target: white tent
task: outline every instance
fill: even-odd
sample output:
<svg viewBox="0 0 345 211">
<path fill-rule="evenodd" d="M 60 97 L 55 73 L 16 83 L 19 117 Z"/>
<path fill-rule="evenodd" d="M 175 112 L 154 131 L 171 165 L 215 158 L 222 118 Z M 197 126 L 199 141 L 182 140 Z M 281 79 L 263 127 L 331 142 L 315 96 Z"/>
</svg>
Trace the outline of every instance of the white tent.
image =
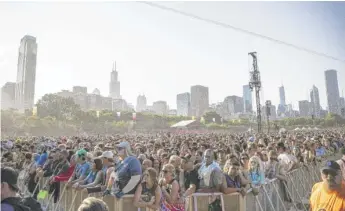
<svg viewBox="0 0 345 211">
<path fill-rule="evenodd" d="M 319 128 L 315 127 L 314 126 L 314 130 L 319 130 Z"/>
<path fill-rule="evenodd" d="M 306 128 L 304 127 L 300 130 L 306 130 Z"/>
<path fill-rule="evenodd" d="M 293 130 L 298 131 L 301 129 L 298 127 Z"/>
<path fill-rule="evenodd" d="M 281 133 L 286 132 L 286 129 L 285 128 L 281 128 L 279 131 L 279 133 Z"/>
<path fill-rule="evenodd" d="M 308 130 L 312 130 L 312 128 L 310 127 L 308 127 Z"/>
</svg>

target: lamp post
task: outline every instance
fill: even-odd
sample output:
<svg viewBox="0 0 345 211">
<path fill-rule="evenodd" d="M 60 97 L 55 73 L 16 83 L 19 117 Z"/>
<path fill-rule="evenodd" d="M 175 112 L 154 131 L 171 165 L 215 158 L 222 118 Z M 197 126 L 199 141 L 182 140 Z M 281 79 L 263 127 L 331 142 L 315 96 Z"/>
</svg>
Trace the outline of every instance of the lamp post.
<svg viewBox="0 0 345 211">
<path fill-rule="evenodd" d="M 270 100 L 268 100 L 265 102 L 266 108 L 267 123 L 268 127 L 268 135 L 270 132 L 270 126 L 269 117 L 271 114 L 271 106 L 272 104 Z"/>
</svg>

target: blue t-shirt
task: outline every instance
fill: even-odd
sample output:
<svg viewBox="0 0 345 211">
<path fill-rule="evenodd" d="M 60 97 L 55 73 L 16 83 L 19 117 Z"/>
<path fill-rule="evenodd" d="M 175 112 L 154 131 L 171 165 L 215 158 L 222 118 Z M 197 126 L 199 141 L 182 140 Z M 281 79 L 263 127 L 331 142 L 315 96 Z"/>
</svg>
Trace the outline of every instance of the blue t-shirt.
<svg viewBox="0 0 345 211">
<path fill-rule="evenodd" d="M 321 148 L 317 148 L 315 149 L 316 153 L 316 157 L 320 157 L 325 155 L 326 151 L 324 147 L 319 147 Z"/>
<path fill-rule="evenodd" d="M 1 206 L 1 211 L 15 211 L 12 205 L 6 203 L 2 203 Z"/>
<path fill-rule="evenodd" d="M 48 153 L 44 152 L 46 153 L 41 154 L 37 162 L 35 163 L 39 166 L 43 166 L 46 161 L 48 157 Z"/>
<path fill-rule="evenodd" d="M 117 185 L 118 189 L 122 190 L 127 184 L 131 178 L 132 176 L 141 175 L 142 175 L 142 171 L 140 162 L 136 157 L 132 156 L 128 156 L 118 165 L 115 171 L 116 175 L 116 184 L 114 185 Z M 129 194 L 133 193 L 131 192 L 134 191 L 135 191 L 135 187 L 130 193 Z"/>
<path fill-rule="evenodd" d="M 86 184 L 92 184 L 90 183 L 94 182 L 95 178 L 96 178 L 97 172 L 95 172 L 91 171 L 86 178 Z"/>
<path fill-rule="evenodd" d="M 87 162 L 86 162 L 82 164 L 78 164 L 77 166 L 76 173 L 76 177 L 79 178 L 82 176 L 87 176 L 89 174 L 90 170 L 90 164 Z"/>
</svg>

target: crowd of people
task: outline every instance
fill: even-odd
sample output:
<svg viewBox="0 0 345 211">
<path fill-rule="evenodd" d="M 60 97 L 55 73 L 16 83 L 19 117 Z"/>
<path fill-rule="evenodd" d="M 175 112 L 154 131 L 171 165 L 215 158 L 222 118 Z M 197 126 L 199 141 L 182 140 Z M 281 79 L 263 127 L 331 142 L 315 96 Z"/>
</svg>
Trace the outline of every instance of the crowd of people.
<svg viewBox="0 0 345 211">
<path fill-rule="evenodd" d="M 30 206 L 34 206 L 31 200 L 24 201 L 16 198 L 16 194 L 23 196 L 29 194 L 34 200 L 40 197 L 40 190 L 45 189 L 53 196 L 53 202 L 58 204 L 60 196 L 60 182 L 67 182 L 67 187 L 89 193 L 100 193 L 120 198 L 127 194 L 134 194 L 133 204 L 137 207 L 145 207 L 153 210 L 172 211 L 185 211 L 186 198 L 197 192 L 205 193 L 220 192 L 225 194 L 238 193 L 245 196 L 250 188 L 254 194 L 265 181 L 276 178 L 283 183 L 287 181 L 287 174 L 291 171 L 302 166 L 317 163 L 329 155 L 337 152 L 343 154 L 343 159 L 336 161 L 328 161 L 322 171 L 322 179 L 329 182 L 329 188 L 338 187 L 345 189 L 345 130 L 320 130 L 319 131 L 289 132 L 271 134 L 231 133 L 176 134 L 167 132 L 157 133 L 143 133 L 119 134 L 111 136 L 47 137 L 22 137 L 8 138 L 1 142 L 2 155 L 1 162 L 1 210 L 5 211 L 22 210 L 30 210 Z M 108 209 L 105 203 L 97 198 L 89 197 L 79 206 L 79 211 L 97 210 L 104 211 Z M 315 185 L 312 192 L 313 201 L 325 203 L 321 186 Z M 219 198 L 215 198 L 209 205 L 209 210 L 216 211 L 221 209 L 221 203 Z M 340 196 L 340 202 L 334 201 L 332 206 L 345 207 L 345 194 Z M 44 186 L 39 185 L 42 178 L 49 178 Z M 289 200 L 288 192 L 283 192 L 285 200 Z M 319 207 L 316 203 L 311 203 L 311 207 Z M 329 193 L 326 198 L 331 201 Z"/>
</svg>

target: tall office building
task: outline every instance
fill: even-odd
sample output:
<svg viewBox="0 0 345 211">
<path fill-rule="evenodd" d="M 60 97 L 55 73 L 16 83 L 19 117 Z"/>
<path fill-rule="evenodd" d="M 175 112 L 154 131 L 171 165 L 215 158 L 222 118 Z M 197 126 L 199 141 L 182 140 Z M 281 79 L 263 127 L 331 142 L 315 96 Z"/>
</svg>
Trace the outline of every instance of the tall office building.
<svg viewBox="0 0 345 211">
<path fill-rule="evenodd" d="M 153 109 L 154 112 L 159 115 L 167 115 L 168 111 L 168 106 L 166 101 L 157 101 L 152 103 L 154 104 L 152 105 Z"/>
<path fill-rule="evenodd" d="M 12 82 L 8 82 L 2 87 L 1 92 L 1 109 L 5 110 L 7 109 L 14 108 L 15 104 L 15 91 L 16 83 Z"/>
<path fill-rule="evenodd" d="M 191 103 L 190 94 L 191 93 L 185 92 L 187 93 L 182 93 L 177 95 L 176 104 L 177 102 L 177 115 L 180 116 L 190 116 Z"/>
<path fill-rule="evenodd" d="M 247 113 L 252 113 L 253 109 L 251 108 L 253 108 L 252 101 L 252 93 L 249 87 L 249 85 L 244 85 L 243 88 L 243 96 L 244 108 L 244 112 Z"/>
<path fill-rule="evenodd" d="M 227 96 L 224 100 L 223 105 L 226 113 L 230 115 L 230 116 L 235 114 L 242 113 L 243 113 L 244 109 L 244 101 L 242 97 L 236 96 Z"/>
<path fill-rule="evenodd" d="M 278 111 L 279 115 L 284 114 L 286 111 L 286 105 L 285 90 L 284 86 L 280 86 L 282 87 L 279 87 L 279 94 L 280 102 L 278 106 Z"/>
<path fill-rule="evenodd" d="M 335 70 L 326 70 L 325 73 L 326 91 L 327 97 L 328 109 L 330 113 L 340 114 L 339 101 L 339 90 L 337 76 L 337 71 Z"/>
<path fill-rule="evenodd" d="M 15 103 L 17 108 L 22 112 L 28 109 L 32 109 L 34 105 L 35 89 L 36 70 L 37 52 L 37 47 L 36 38 L 32 36 L 26 35 L 21 39 L 19 50 L 17 73 L 17 78 L 15 92 Z"/>
<path fill-rule="evenodd" d="M 116 69 L 116 62 L 114 62 L 113 67 L 113 69 L 111 73 L 111 78 L 109 86 L 109 97 L 110 97 L 114 99 L 121 99 L 120 90 L 120 82 L 118 80 L 118 73 Z"/>
<path fill-rule="evenodd" d="M 136 112 L 141 112 L 146 110 L 147 108 L 147 100 L 145 95 L 140 95 L 137 97 Z"/>
<path fill-rule="evenodd" d="M 320 115 L 321 108 L 320 104 L 319 93 L 318 89 L 314 84 L 313 87 L 311 91 L 310 90 L 311 107 L 311 115 L 314 115 L 314 117 L 318 117 L 319 119 Z"/>
<path fill-rule="evenodd" d="M 204 86 L 198 85 L 196 85 L 191 87 L 191 110 L 192 116 L 200 117 L 205 113 L 209 106 L 209 88 Z"/>
<path fill-rule="evenodd" d="M 299 108 L 300 116 L 303 117 L 308 117 L 310 114 L 310 105 L 311 105 L 309 101 L 305 100 L 297 102 L 299 103 Z"/>
</svg>

